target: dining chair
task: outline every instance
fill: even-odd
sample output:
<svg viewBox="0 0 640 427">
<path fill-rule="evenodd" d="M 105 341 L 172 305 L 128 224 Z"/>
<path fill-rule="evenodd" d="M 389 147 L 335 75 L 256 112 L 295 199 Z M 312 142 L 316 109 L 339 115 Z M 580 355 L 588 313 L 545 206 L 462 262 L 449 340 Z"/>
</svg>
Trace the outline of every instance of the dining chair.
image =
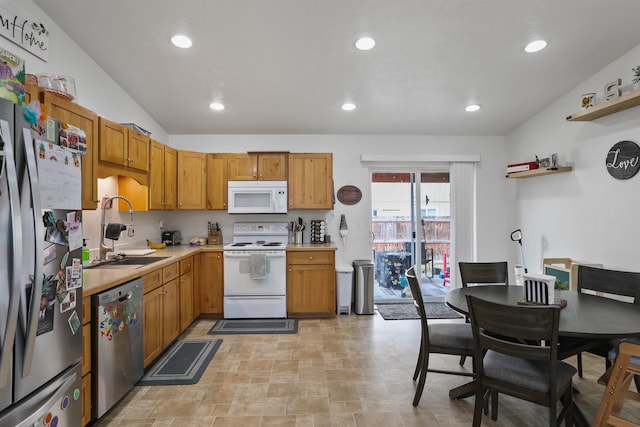
<svg viewBox="0 0 640 427">
<path fill-rule="evenodd" d="M 489 391 L 491 404 L 491 417 L 495 421 L 498 415 L 498 394 L 502 393 L 548 407 L 549 426 L 557 426 L 563 419 L 568 426 L 572 425 L 572 398 L 572 377 L 577 372 L 573 366 L 558 360 L 557 355 L 560 306 L 526 306 L 504 305 L 467 295 L 467 303 L 470 315 L 475 349 L 474 362 L 477 386 L 476 390 L 473 423 L 474 427 L 481 426 L 484 397 Z M 557 400 L 562 401 L 563 409 L 557 414 Z"/>
<path fill-rule="evenodd" d="M 458 262 L 463 287 L 467 287 L 468 285 L 483 284 L 503 284 L 508 285 L 508 267 L 507 262 Z"/>
<path fill-rule="evenodd" d="M 637 422 L 633 422 L 622 417 L 621 410 L 625 400 L 630 399 L 640 402 L 640 393 L 631 391 L 629 386 L 633 378 L 637 378 L 640 373 L 640 343 L 636 342 L 622 341 L 619 345 L 617 355 L 615 362 L 610 371 L 611 374 L 608 380 L 606 389 L 603 395 L 593 427 L 605 427 L 609 424 L 619 426 L 640 426 Z"/>
<path fill-rule="evenodd" d="M 471 328 L 468 323 L 452 322 L 441 322 L 429 324 L 425 311 L 424 302 L 414 265 L 405 271 L 405 273 L 415 305 L 420 317 L 421 327 L 421 339 L 418 359 L 413 377 L 414 381 L 419 378 L 413 401 L 413 406 L 418 406 L 426 380 L 427 372 L 466 376 L 473 376 L 474 374 L 469 372 L 437 369 L 429 368 L 429 354 L 434 353 L 461 356 L 473 356 L 474 350 Z"/>
<path fill-rule="evenodd" d="M 605 269 L 580 265 L 578 267 L 577 280 L 578 292 L 587 293 L 594 293 L 600 296 L 619 299 L 624 296 L 628 302 L 640 305 L 640 273 Z M 610 349 L 618 344 L 619 340 L 592 341 L 588 349 L 582 350 L 605 358 L 605 371 L 612 365 L 607 356 Z M 571 353 L 571 347 L 585 345 L 580 340 L 576 340 L 579 344 L 573 344 L 572 341 L 561 343 L 562 352 L 567 353 Z M 578 376 L 582 378 L 582 357 L 581 352 L 575 352 L 577 359 Z"/>
<path fill-rule="evenodd" d="M 458 262 L 460 273 L 462 287 L 467 287 L 470 285 L 500 284 L 508 285 L 508 267 L 507 262 Z M 466 359 L 463 355 L 460 359 L 460 365 L 464 364 Z M 465 321 L 469 323 L 469 317 L 465 315 Z"/>
</svg>

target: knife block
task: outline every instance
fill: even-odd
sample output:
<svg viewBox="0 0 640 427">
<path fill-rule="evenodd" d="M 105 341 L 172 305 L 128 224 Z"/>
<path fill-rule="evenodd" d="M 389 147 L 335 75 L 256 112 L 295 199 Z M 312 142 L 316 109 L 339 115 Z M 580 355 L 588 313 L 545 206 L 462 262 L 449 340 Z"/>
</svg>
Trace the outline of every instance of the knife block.
<svg viewBox="0 0 640 427">
<path fill-rule="evenodd" d="M 222 242 L 222 235 L 221 231 L 210 230 L 207 243 L 210 245 L 214 245 L 221 244 Z"/>
</svg>

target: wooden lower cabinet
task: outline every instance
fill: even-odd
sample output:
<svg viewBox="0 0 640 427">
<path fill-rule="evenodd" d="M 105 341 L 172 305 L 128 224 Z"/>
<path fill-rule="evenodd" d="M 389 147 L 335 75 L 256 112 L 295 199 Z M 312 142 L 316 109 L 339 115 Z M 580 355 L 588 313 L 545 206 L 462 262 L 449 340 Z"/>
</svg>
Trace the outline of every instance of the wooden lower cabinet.
<svg viewBox="0 0 640 427">
<path fill-rule="evenodd" d="M 179 301 L 179 279 L 175 279 L 163 285 L 164 290 L 162 303 L 163 313 L 163 343 L 165 348 L 178 337 L 180 333 L 179 310 L 180 310 Z"/>
<path fill-rule="evenodd" d="M 162 318 L 162 306 L 163 288 L 159 287 L 144 294 L 143 301 L 144 322 L 143 341 L 144 366 L 145 368 L 161 354 L 163 350 L 163 343 L 161 322 Z"/>
<path fill-rule="evenodd" d="M 223 315 L 223 256 L 222 251 L 216 251 L 214 252 L 204 252 L 198 255 L 199 259 L 199 277 L 198 277 L 200 297 L 200 310 L 201 314 L 214 315 Z"/>
<path fill-rule="evenodd" d="M 143 297 L 144 317 L 143 345 L 144 367 L 148 367 L 177 337 L 180 332 L 179 314 L 180 310 L 179 297 L 179 277 L 173 277 L 173 271 L 178 272 L 178 263 L 162 269 L 163 273 L 170 272 L 170 274 L 164 274 L 164 277 L 169 277 L 167 281 L 146 292 Z M 147 280 L 152 283 L 158 276 L 158 271 L 144 275 L 145 290 L 149 289 L 146 285 Z"/>
<path fill-rule="evenodd" d="M 179 295 L 179 306 L 180 304 L 179 314 L 180 332 L 182 332 L 188 328 L 195 318 L 194 307 L 194 284 L 192 267 L 193 269 L 193 256 L 180 261 Z"/>
<path fill-rule="evenodd" d="M 88 424 L 92 419 L 92 410 L 91 412 L 92 404 L 92 396 L 91 391 L 92 387 L 91 382 L 91 373 L 83 375 L 81 384 L 82 390 L 81 389 L 82 400 L 82 418 L 81 425 L 84 426 Z"/>
<path fill-rule="evenodd" d="M 287 251 L 287 312 L 290 317 L 329 316 L 334 316 L 336 312 L 335 254 L 334 250 L 320 251 L 306 251 Z"/>
</svg>

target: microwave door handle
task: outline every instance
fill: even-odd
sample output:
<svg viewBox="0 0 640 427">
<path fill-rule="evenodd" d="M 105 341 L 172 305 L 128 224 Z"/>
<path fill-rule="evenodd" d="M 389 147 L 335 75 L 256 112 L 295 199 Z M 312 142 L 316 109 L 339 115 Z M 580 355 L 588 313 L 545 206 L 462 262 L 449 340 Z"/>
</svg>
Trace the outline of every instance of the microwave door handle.
<svg viewBox="0 0 640 427">
<path fill-rule="evenodd" d="M 4 173 L 7 184 L 7 196 L 9 208 L 8 217 L 0 218 L 2 230 L 8 230 L 10 238 L 5 241 L 5 249 L 8 256 L 8 262 L 7 266 L 0 275 L 0 282 L 8 291 L 3 291 L 9 301 L 6 307 L 6 318 L 4 330 L 0 332 L 0 389 L 5 387 L 8 382 L 8 376 L 18 319 L 22 258 L 22 229 L 20 212 L 19 191 L 18 182 L 12 138 L 8 122 L 1 120 L 0 125 L 0 136 L 4 141 L 3 150 L 0 154 L 3 163 L 0 167 L 0 180 Z"/>
<path fill-rule="evenodd" d="M 23 146 L 25 151 L 26 171 L 29 188 L 22 187 L 24 191 L 28 191 L 31 205 L 25 205 L 25 199 L 23 195 L 23 210 L 28 210 L 23 217 L 28 217 L 33 226 L 33 241 L 29 242 L 25 241 L 26 253 L 31 252 L 34 265 L 31 279 L 31 301 L 26 301 L 26 289 L 23 287 L 23 313 L 27 313 L 26 320 L 23 314 L 23 326 L 25 333 L 25 340 L 24 357 L 22 369 L 22 375 L 26 377 L 30 373 L 36 339 L 39 309 L 39 303 L 42 293 L 42 285 L 41 281 L 43 277 L 43 237 L 39 223 L 42 213 L 36 159 L 33 142 L 30 129 L 23 127 L 22 132 Z"/>
</svg>

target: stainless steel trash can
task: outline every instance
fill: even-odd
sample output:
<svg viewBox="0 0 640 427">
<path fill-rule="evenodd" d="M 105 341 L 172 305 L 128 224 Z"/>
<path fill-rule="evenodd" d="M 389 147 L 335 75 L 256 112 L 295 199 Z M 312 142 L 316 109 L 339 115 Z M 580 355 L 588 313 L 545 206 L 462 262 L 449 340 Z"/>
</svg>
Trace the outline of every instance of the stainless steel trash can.
<svg viewBox="0 0 640 427">
<path fill-rule="evenodd" d="M 355 305 L 354 310 L 356 314 L 374 314 L 374 263 L 370 260 L 353 260 L 354 274 Z"/>
</svg>

